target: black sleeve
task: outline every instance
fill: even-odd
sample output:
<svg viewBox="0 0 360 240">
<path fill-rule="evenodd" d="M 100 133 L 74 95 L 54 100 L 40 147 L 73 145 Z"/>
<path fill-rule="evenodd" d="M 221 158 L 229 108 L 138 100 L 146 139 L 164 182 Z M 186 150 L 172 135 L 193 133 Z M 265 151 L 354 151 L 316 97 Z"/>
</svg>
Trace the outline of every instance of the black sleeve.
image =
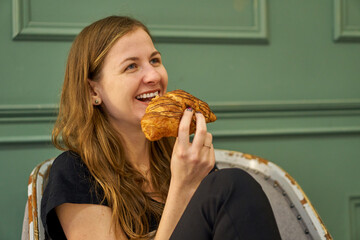
<svg viewBox="0 0 360 240">
<path fill-rule="evenodd" d="M 56 207 L 64 203 L 102 204 L 103 205 L 107 205 L 106 201 L 101 203 L 104 194 L 100 191 L 95 192 L 94 184 L 94 180 L 86 166 L 75 152 L 67 151 L 58 156 L 54 161 L 49 174 L 48 182 L 45 188 L 41 202 L 41 217 L 46 233 L 53 239 L 66 239 L 59 221 L 55 212 Z"/>
</svg>

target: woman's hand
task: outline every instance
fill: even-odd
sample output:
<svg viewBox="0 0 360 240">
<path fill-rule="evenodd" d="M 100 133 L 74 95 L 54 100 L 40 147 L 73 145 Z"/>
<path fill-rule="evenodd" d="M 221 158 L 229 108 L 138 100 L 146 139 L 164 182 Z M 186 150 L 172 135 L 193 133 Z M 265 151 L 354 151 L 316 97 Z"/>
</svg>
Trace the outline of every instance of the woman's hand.
<svg viewBox="0 0 360 240">
<path fill-rule="evenodd" d="M 181 188 L 184 190 L 195 192 L 200 183 L 208 174 L 214 166 L 215 162 L 215 156 L 212 141 L 212 135 L 207 130 L 205 118 L 200 112 L 196 112 L 196 131 L 192 143 L 190 142 L 189 131 L 194 112 L 191 108 L 186 109 L 180 122 L 179 128 L 178 137 L 174 146 L 171 162 L 171 185 Z"/>
<path fill-rule="evenodd" d="M 154 240 L 168 240 L 176 226 L 191 198 L 202 181 L 208 174 L 214 166 L 215 162 L 215 156 L 212 141 L 212 135 L 207 132 L 205 117 L 200 113 L 196 113 L 196 131 L 192 144 L 190 141 L 189 131 L 190 129 L 190 125 L 194 112 L 192 109 L 186 109 L 184 113 L 179 126 L 178 137 L 174 146 L 171 162 L 171 178 L 169 190 L 159 227 Z"/>
</svg>

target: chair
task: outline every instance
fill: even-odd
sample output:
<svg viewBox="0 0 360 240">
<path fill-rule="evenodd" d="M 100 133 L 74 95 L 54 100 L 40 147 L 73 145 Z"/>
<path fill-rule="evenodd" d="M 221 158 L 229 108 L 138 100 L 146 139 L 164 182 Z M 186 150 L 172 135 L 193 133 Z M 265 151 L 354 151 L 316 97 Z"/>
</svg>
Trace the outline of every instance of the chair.
<svg viewBox="0 0 360 240">
<path fill-rule="evenodd" d="M 54 160 L 54 158 L 45 161 L 36 166 L 31 173 L 29 178 L 28 187 L 28 199 L 26 204 L 23 225 L 22 240 L 45 240 L 45 232 L 41 220 L 41 200 L 43 193 L 44 188 L 46 185 L 49 172 L 50 169 Z"/>
<path fill-rule="evenodd" d="M 262 187 L 268 198 L 272 207 L 279 229 L 282 239 L 287 240 L 305 240 L 309 239 L 322 240 L 331 240 L 332 238 L 316 211 L 301 188 L 291 176 L 277 165 L 262 158 L 252 155 L 239 152 L 215 149 L 215 156 L 217 165 L 220 169 L 223 168 L 235 167 L 240 168 L 246 171 L 256 179 Z"/>
<path fill-rule="evenodd" d="M 268 198 L 273 209 L 282 239 L 287 240 L 306 240 L 310 239 L 319 240 L 332 240 L 331 236 L 325 227 L 306 195 L 298 184 L 289 174 L 273 163 L 256 156 L 239 152 L 215 149 L 215 154 L 217 165 L 220 169 L 223 168 L 235 167 L 240 168 L 246 171 L 256 179 L 262 187 Z M 41 215 L 41 200 L 43 189 L 44 189 L 49 171 L 54 159 L 49 159 L 35 167 L 29 177 L 28 194 L 28 199 L 25 210 L 22 236 L 22 240 L 45 240 L 45 232 L 40 219 Z"/>
</svg>

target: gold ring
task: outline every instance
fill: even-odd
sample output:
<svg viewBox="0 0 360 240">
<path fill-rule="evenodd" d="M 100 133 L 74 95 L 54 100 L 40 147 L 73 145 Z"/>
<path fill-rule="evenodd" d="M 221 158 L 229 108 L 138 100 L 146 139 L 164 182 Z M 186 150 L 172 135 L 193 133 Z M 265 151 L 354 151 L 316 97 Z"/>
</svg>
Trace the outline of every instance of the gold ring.
<svg viewBox="0 0 360 240">
<path fill-rule="evenodd" d="M 208 146 L 204 144 L 203 146 L 211 149 L 211 145 L 209 146 Z"/>
</svg>

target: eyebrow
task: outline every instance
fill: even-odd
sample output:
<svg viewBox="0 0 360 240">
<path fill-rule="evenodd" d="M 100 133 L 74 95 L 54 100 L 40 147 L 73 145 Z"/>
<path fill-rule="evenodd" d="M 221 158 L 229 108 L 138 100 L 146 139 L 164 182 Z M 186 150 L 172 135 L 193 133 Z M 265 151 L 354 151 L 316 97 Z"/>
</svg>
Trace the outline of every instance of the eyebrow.
<svg viewBox="0 0 360 240">
<path fill-rule="evenodd" d="M 127 61 L 135 61 L 140 59 L 137 57 L 130 57 L 125 59 L 119 64 L 122 64 Z M 150 56 L 150 58 L 158 54 L 160 55 L 162 54 L 158 51 L 154 51 Z"/>
<path fill-rule="evenodd" d="M 149 56 L 152 57 L 158 54 L 161 56 L 161 53 L 159 51 L 155 51 Z"/>
</svg>

